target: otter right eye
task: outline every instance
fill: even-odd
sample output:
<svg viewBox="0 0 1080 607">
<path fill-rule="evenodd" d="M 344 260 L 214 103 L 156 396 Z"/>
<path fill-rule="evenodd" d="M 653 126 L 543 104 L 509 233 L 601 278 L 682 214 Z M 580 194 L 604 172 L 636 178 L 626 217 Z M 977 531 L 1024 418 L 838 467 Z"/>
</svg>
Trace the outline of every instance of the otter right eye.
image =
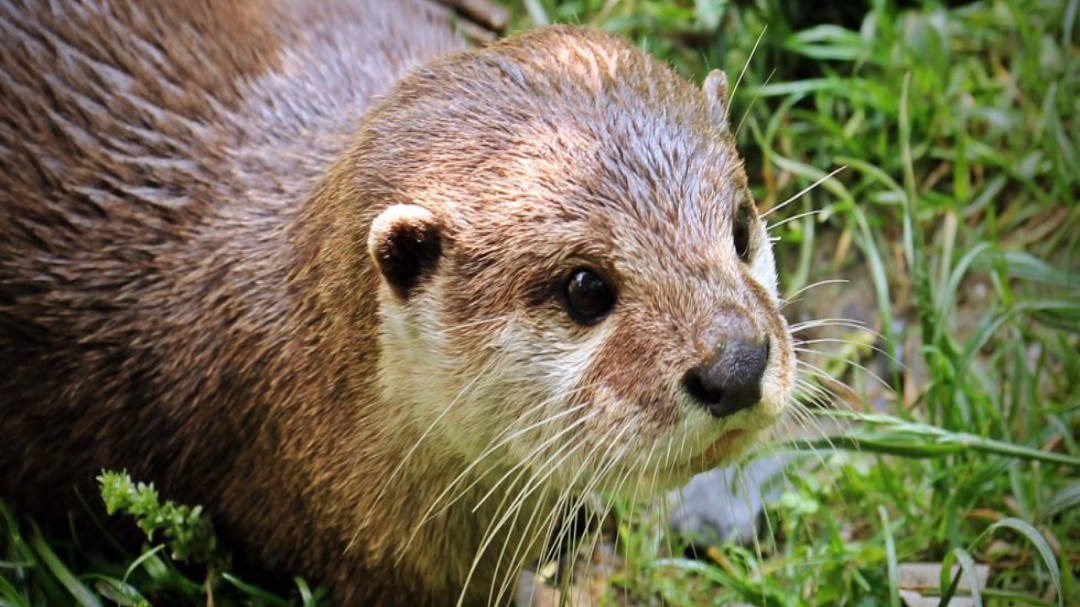
<svg viewBox="0 0 1080 607">
<path fill-rule="evenodd" d="M 600 321 L 611 309 L 615 302 L 614 292 L 602 278 L 590 270 L 581 268 L 572 272 L 565 286 L 564 293 L 566 307 L 571 318 L 580 324 L 587 325 L 592 325 Z"/>
<path fill-rule="evenodd" d="M 751 212 L 746 205 L 741 205 L 735 214 L 733 220 L 732 230 L 733 246 L 740 260 L 747 264 L 750 260 L 751 253 L 750 248 L 750 230 Z"/>
</svg>

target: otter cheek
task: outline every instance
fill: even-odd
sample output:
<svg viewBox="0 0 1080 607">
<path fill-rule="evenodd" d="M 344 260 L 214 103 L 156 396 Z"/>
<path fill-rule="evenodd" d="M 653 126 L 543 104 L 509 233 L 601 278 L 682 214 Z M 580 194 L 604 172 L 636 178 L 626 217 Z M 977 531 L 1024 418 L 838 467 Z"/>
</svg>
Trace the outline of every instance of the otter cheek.
<svg viewBox="0 0 1080 607">
<path fill-rule="evenodd" d="M 775 262 L 771 242 L 763 226 L 755 240 L 760 243 L 750 266 L 750 274 L 769 294 L 772 306 L 776 307 L 779 303 L 779 288 Z"/>
</svg>

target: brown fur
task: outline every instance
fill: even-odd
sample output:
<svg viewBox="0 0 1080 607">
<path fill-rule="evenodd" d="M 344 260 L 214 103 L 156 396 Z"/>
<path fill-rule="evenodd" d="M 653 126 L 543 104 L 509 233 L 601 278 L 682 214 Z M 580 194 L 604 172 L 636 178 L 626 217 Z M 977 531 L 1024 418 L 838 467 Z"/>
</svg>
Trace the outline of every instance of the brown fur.
<svg viewBox="0 0 1080 607">
<path fill-rule="evenodd" d="M 620 486 L 637 475 L 665 485 L 714 462 L 694 460 L 728 430 L 687 411 L 676 380 L 730 330 L 734 313 L 774 340 L 775 402 L 735 421 L 747 445 L 776 415 L 790 388 L 793 361 L 786 327 L 775 311 L 775 288 L 760 284 L 730 252 L 730 217 L 747 188 L 730 136 L 705 94 L 621 41 L 583 31 L 557 27 L 430 63 L 389 88 L 409 67 L 457 47 L 445 19 L 409 2 L 265 0 L 48 3 L 20 0 L 0 4 L 0 363 L 0 494 L 41 516 L 60 515 L 101 468 L 128 469 L 136 478 L 155 481 L 166 497 L 205 504 L 235 546 L 269 569 L 301 573 L 331 586 L 341 604 L 446 604 L 466 588 L 465 604 L 480 602 L 538 550 L 541 536 L 528 515 L 546 518 L 570 489 Z M 552 401 L 528 369 L 564 370 L 563 355 L 605 334 L 574 386 L 550 407 L 593 402 L 594 416 L 575 413 L 581 449 L 564 461 L 537 451 L 552 473 L 484 550 L 480 548 L 512 498 L 539 487 L 530 475 L 510 479 L 476 511 L 492 480 L 527 458 L 534 439 L 514 440 L 467 477 L 479 481 L 454 505 L 423 524 L 437 493 L 512 428 L 551 413 L 514 403 Z M 366 238 L 377 214 L 398 203 L 419 204 L 439 217 L 440 256 L 435 271 L 406 295 L 388 288 L 371 263 Z M 615 276 L 620 305 L 598 333 L 570 324 L 551 293 L 574 260 L 591 262 Z M 416 362 L 449 366 L 445 380 L 464 400 L 440 425 L 427 424 L 446 394 L 425 392 L 426 383 L 394 380 Z M 407 335 L 449 340 L 450 348 L 426 360 L 388 334 L 389 320 L 404 323 Z M 617 429 L 623 456 L 606 469 L 597 455 L 613 447 Z M 477 319 L 502 325 L 509 340 L 500 347 Z M 524 370 L 483 376 L 481 369 Z M 538 335 L 559 336 L 550 348 Z"/>
</svg>

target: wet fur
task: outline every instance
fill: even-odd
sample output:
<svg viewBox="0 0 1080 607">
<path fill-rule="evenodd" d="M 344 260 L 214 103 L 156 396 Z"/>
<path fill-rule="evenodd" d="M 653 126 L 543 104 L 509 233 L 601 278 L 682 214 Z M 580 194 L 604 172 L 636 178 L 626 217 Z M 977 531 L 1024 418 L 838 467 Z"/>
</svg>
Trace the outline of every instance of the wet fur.
<svg viewBox="0 0 1080 607">
<path fill-rule="evenodd" d="M 787 329 L 776 310 L 775 274 L 764 231 L 755 223 L 756 258 L 745 266 L 730 251 L 730 216 L 748 193 L 718 102 L 618 39 L 566 28 L 540 30 L 487 49 L 435 60 L 390 88 L 412 66 L 459 47 L 443 17 L 404 1 L 37 2 L 0 3 L 0 343 L 1 495 L 44 517 L 62 517 L 101 468 L 123 468 L 158 485 L 165 497 L 207 505 L 230 542 L 264 568 L 300 573 L 332 587 L 340 604 L 442 604 L 461 593 L 466 604 L 483 602 L 535 554 L 558 518 L 593 489 L 660 490 L 743 450 L 781 413 L 791 391 L 793 361 Z M 721 423 L 693 407 L 678 389 L 678 377 L 731 328 L 738 317 L 775 340 L 763 405 Z M 406 292 L 394 290 L 372 264 L 368 237 L 379 214 L 400 203 L 419 205 L 435 216 L 441 249 L 432 271 Z M 616 312 L 593 330 L 571 323 L 553 293 L 572 266 L 585 261 L 608 271 L 621 293 Z M 715 462 L 697 456 L 733 427 L 744 434 Z"/>
</svg>

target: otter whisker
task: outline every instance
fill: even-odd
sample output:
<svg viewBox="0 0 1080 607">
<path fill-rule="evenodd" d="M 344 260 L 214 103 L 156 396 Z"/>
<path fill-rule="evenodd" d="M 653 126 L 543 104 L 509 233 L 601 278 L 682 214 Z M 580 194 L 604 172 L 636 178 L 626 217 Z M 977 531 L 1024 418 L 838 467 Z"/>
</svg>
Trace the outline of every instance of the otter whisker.
<svg viewBox="0 0 1080 607">
<path fill-rule="evenodd" d="M 848 284 L 850 281 L 846 279 L 835 278 L 831 279 L 824 279 L 804 286 L 785 298 L 781 305 L 781 309 L 789 305 L 798 301 L 800 296 L 815 288 L 831 284 Z"/>
<path fill-rule="evenodd" d="M 582 507 L 609 470 L 618 460 L 618 456 L 610 457 L 608 464 L 599 470 L 594 471 L 590 461 L 601 452 L 600 448 L 607 442 L 606 438 L 601 441 L 587 454 L 585 463 L 579 467 L 578 471 L 574 476 L 565 486 L 559 497 L 559 505 L 565 510 L 565 514 L 559 509 L 554 509 L 549 512 L 542 527 L 546 528 L 546 537 L 552 538 L 552 543 L 543 554 L 544 560 L 551 551 L 557 551 L 562 540 L 570 531 L 570 525 L 577 513 Z M 576 491 L 573 488 L 578 486 L 578 478 L 587 474 L 591 479 Z M 561 521 L 562 525 L 556 534 L 555 527 Z M 576 493 L 576 497 L 572 497 L 571 493 Z"/>
<path fill-rule="evenodd" d="M 763 88 L 768 86 L 773 76 L 777 73 L 777 69 L 775 67 L 768 75 L 759 89 L 745 109 L 734 131 L 734 135 L 738 137 L 742 127 L 750 113 L 753 107 L 760 98 L 761 94 L 760 90 Z"/>
<path fill-rule="evenodd" d="M 503 534 L 503 540 L 498 559 L 494 559 L 495 567 L 488 589 L 489 605 L 498 604 L 511 585 L 516 581 L 512 575 L 505 575 L 500 579 L 499 574 L 505 563 L 508 571 L 521 571 L 525 566 L 524 560 L 532 543 L 539 540 L 542 536 L 534 533 L 533 528 L 543 507 L 550 502 L 547 498 L 552 489 L 551 484 L 542 484 L 540 488 L 541 492 L 537 499 L 531 500 L 533 505 L 531 512 L 523 528 L 519 529 L 516 534 L 509 533 Z M 549 517 L 552 510 L 557 510 L 559 500 L 566 490 L 561 488 L 551 509 L 544 509 Z M 514 535 L 516 535 L 518 540 L 508 559 L 507 552 Z M 515 527 L 521 508 L 519 505 L 510 526 L 511 530 Z M 528 499 L 522 505 L 528 504 Z"/>
<path fill-rule="evenodd" d="M 797 427 L 803 431 L 808 436 L 819 436 L 833 446 L 831 442 L 831 436 L 826 432 L 818 419 L 811 415 L 807 411 L 803 410 L 791 419 L 796 423 Z M 795 440 L 802 440 L 799 436 Z"/>
<path fill-rule="evenodd" d="M 502 511 L 507 501 L 514 492 L 509 489 L 518 485 L 530 470 L 529 463 L 535 455 L 545 448 L 546 444 L 535 449 L 533 454 L 510 467 L 500 480 L 500 484 L 506 481 L 509 476 L 514 475 L 508 490 L 503 492 L 503 498 L 495 508 L 496 517 Z M 541 465 L 553 470 L 562 460 L 552 463 L 555 459 L 569 457 L 577 447 L 577 441 L 566 441 L 547 458 Z M 495 528 L 489 527 L 482 539 L 482 548 L 478 550 L 474 558 L 476 562 L 482 557 L 487 545 L 492 540 L 487 536 L 492 535 L 505 524 L 505 516 Z M 519 508 L 521 502 L 531 494 L 537 485 L 530 479 L 520 491 L 519 498 L 509 508 Z M 574 431 L 578 425 L 589 417 L 585 416 L 551 439 L 556 439 L 566 432 Z M 470 493 L 466 490 L 458 495 L 440 511 L 444 512 L 454 503 Z M 482 500 L 487 500 L 494 492 L 494 488 L 485 494 Z M 472 509 L 473 514 L 478 512 L 482 502 L 475 505 Z M 513 513 L 508 511 L 507 516 Z M 566 445 L 571 445 L 569 450 Z"/>
<path fill-rule="evenodd" d="M 629 444 L 624 443 L 614 452 L 609 454 L 608 461 L 586 486 L 587 493 L 583 493 L 576 507 L 583 503 L 584 495 L 593 493 L 599 488 L 599 484 L 606 478 L 616 466 L 622 465 L 630 448 Z M 631 474 L 636 470 L 636 466 L 623 466 L 624 470 L 621 475 L 613 480 L 612 489 L 615 494 L 622 494 L 622 488 Z M 588 545 L 586 549 L 586 554 L 590 554 L 595 551 L 596 545 L 600 538 L 599 530 L 594 530 L 589 536 Z M 598 518 L 601 520 L 608 517 L 612 506 L 612 502 L 604 503 L 604 507 Z M 570 575 L 564 581 L 562 593 L 564 600 L 568 593 L 570 585 Z M 584 575 L 588 577 L 588 568 L 593 560 L 587 557 Z M 584 545 L 578 545 L 578 551 Z M 636 501 L 636 490 L 633 502 Z M 620 439 L 616 437 L 616 442 Z"/>
<path fill-rule="evenodd" d="M 874 352 L 882 356 L 902 369 L 906 366 L 895 356 L 891 353 L 880 347 L 875 345 L 843 338 L 829 337 L 801 340 L 795 341 L 793 345 L 795 350 L 804 353 L 828 357 L 829 358 L 847 360 L 841 355 L 822 350 L 803 348 L 802 346 L 821 344 L 837 344 L 858 347 L 867 347 Z"/>
<path fill-rule="evenodd" d="M 752 48 L 742 69 L 731 91 L 730 98 L 734 99 L 740 85 L 761 41 L 768 27 L 767 23 L 762 29 Z"/>
<path fill-rule="evenodd" d="M 485 531 L 477 548 L 463 584 L 463 588 L 457 603 L 458 607 L 462 605 L 465 598 L 465 591 L 468 587 L 480 563 L 497 534 L 507 523 L 513 517 L 515 521 L 523 504 L 527 502 L 538 489 L 547 490 L 545 483 L 547 476 L 543 478 L 532 476 L 525 480 L 524 486 L 519 488 L 513 501 L 507 504 L 514 492 L 508 491 L 503 492 L 503 497 L 493 510 L 494 516 Z M 572 454 L 580 446 L 568 443 L 559 448 L 544 464 L 549 464 L 548 476 L 556 466 Z M 525 473 L 529 472 L 530 467 L 523 463 L 513 467 L 521 472 L 514 478 L 514 484 L 522 479 Z M 559 458 L 557 462 L 551 465 L 552 458 Z M 473 512 L 477 512 L 475 506 Z"/>
<path fill-rule="evenodd" d="M 589 463 L 605 442 L 601 441 L 585 456 L 585 463 L 578 467 L 577 473 L 566 483 L 557 500 L 557 504 L 562 504 L 578 484 L 578 479 L 583 475 L 588 474 L 592 467 Z M 551 509 L 545 519 L 548 523 L 541 526 L 546 526 L 550 537 L 559 514 L 558 509 Z M 534 517 L 530 517 L 526 530 L 521 535 L 515 554 L 520 552 L 525 538 L 531 537 L 532 526 L 536 522 Z M 578 500 L 574 508 L 579 508 L 588 495 L 592 493 L 592 487 L 587 483 L 579 492 Z M 592 478 L 597 479 L 601 477 L 603 473 L 595 473 Z M 515 565 L 522 564 L 515 559 Z M 523 552 L 520 558 L 524 558 Z"/>
<path fill-rule="evenodd" d="M 762 219 L 792 203 L 819 186 L 826 181 L 846 169 L 846 165 L 837 168 L 817 180 L 813 183 L 783 202 L 773 207 L 761 214 Z M 786 220 L 770 226 L 770 230 L 777 227 L 788 221 Z M 789 219 L 799 218 L 804 215 L 797 215 Z"/>
<path fill-rule="evenodd" d="M 875 372 L 870 370 L 864 365 L 841 355 L 798 348 L 794 348 L 797 351 L 816 354 L 834 360 L 840 360 L 850 366 L 860 370 L 868 377 L 889 393 L 894 393 L 892 386 Z M 833 382 L 841 383 L 822 369 L 816 368 L 810 363 L 801 360 L 799 366 L 815 373 L 817 377 Z"/>
<path fill-rule="evenodd" d="M 832 400 L 836 399 L 836 395 L 832 391 L 825 387 L 821 386 L 802 377 L 795 378 L 796 391 L 793 395 L 797 402 L 802 397 L 806 397 L 812 399 L 810 402 L 823 407 L 827 407 L 832 406 Z"/>
<path fill-rule="evenodd" d="M 824 213 L 824 210 L 816 209 L 794 215 L 786 218 L 774 224 L 772 224 L 767 227 L 767 231 L 770 232 L 781 227 L 786 224 L 807 217 L 815 216 Z"/>
<path fill-rule="evenodd" d="M 481 541 L 483 546 L 474 557 L 476 561 L 483 557 L 490 541 L 494 539 L 494 535 L 506 522 L 506 516 L 513 515 L 516 524 L 520 509 L 525 502 L 535 491 L 538 486 L 543 489 L 545 497 L 549 488 L 541 482 L 536 482 L 535 477 L 528 481 L 520 492 L 522 497 L 506 508 L 506 501 L 513 492 L 508 490 L 494 512 L 498 513 L 506 511 L 506 515 L 496 524 L 489 527 Z M 580 435 L 578 426 L 594 416 L 596 412 L 592 412 L 576 421 L 569 427 L 551 437 L 520 461 L 517 465 L 513 466 L 499 479 L 498 484 L 503 484 L 508 476 L 517 472 L 512 483 L 517 485 L 525 474 L 530 468 L 527 464 L 532 461 L 539 452 L 543 450 L 551 443 L 561 438 L 567 432 L 573 430 Z M 566 449 L 565 444 L 578 444 L 577 439 L 567 441 L 549 456 L 547 460 L 540 465 L 541 469 L 547 468 L 553 472 L 565 458 L 570 457 L 575 449 Z M 531 523 L 544 499 L 534 507 L 528 527 L 521 536 L 522 540 L 518 545 L 526 547 L 530 544 L 523 543 L 525 539 L 530 537 L 531 531 Z M 444 511 L 460 498 L 467 494 L 476 483 L 478 479 L 474 479 L 472 484 L 449 501 L 442 511 Z M 588 384 L 579 389 L 562 394 L 550 400 L 561 400 L 584 389 L 590 389 Z M 560 413 L 525 429 L 539 427 L 545 423 L 564 414 Z M 509 535 L 504 540 L 501 554 L 505 554 L 509 539 Z M 576 411 L 584 407 L 585 403 L 569 408 Z M 495 574 L 501 570 L 501 565 L 496 561 Z M 494 487 L 480 501 L 486 500 L 492 493 Z M 542 408 L 542 404 L 533 408 L 534 411 Z M 552 464 L 552 461 L 561 456 L 561 460 Z M 473 508 L 474 513 L 479 507 L 479 503 Z M 494 576 L 491 583 L 494 583 L 496 578 Z M 474 574 L 470 570 L 469 577 Z"/>
<path fill-rule="evenodd" d="M 890 393 L 894 392 L 891 385 L 872 371 L 860 363 L 840 357 L 845 363 L 854 367 L 861 371 Z M 797 367 L 801 369 L 806 369 L 815 373 L 822 378 L 835 382 L 843 384 L 834 378 L 826 371 L 804 360 L 801 360 L 797 362 Z M 825 355 L 830 358 L 839 358 L 836 356 Z M 852 389 L 845 385 L 848 390 Z"/>
<path fill-rule="evenodd" d="M 518 540 L 509 558 L 506 558 L 506 550 L 512 537 L 508 533 L 504 540 L 500 558 L 497 563 L 496 571 L 498 571 L 504 561 L 508 564 L 508 571 L 521 571 L 526 567 L 529 554 L 528 549 L 532 542 L 541 541 L 546 537 L 550 537 L 550 533 L 546 535 L 538 530 L 546 525 L 542 521 L 557 518 L 564 507 L 564 502 L 570 491 L 569 487 L 562 487 L 551 503 L 551 507 L 544 510 L 544 515 L 540 516 L 540 506 L 534 508 L 524 528 L 518 534 Z M 505 576 L 496 590 L 495 585 L 498 581 L 498 575 L 493 578 L 489 591 L 494 603 L 498 603 L 516 581 L 512 576 Z M 550 485 L 544 485 L 544 496 L 536 503 L 541 504 L 549 503 L 545 496 L 550 490 Z"/>
<path fill-rule="evenodd" d="M 516 466 L 506 473 L 495 482 L 484 495 L 472 508 L 474 512 L 481 506 L 482 506 L 517 467 L 525 467 L 529 461 L 549 445 L 559 440 L 562 436 L 578 427 L 596 415 L 595 411 L 589 414 L 580 418 L 567 427 L 561 430 L 554 435 L 543 442 L 524 458 L 521 463 Z"/>
<path fill-rule="evenodd" d="M 482 461 L 496 452 L 501 448 L 522 437 L 532 431 L 560 420 L 564 417 L 573 415 L 585 408 L 586 404 L 582 403 L 557 412 L 550 416 L 504 436 L 499 437 L 458 474 L 436 498 L 423 519 L 427 520 L 438 503 L 447 495 L 475 469 Z M 464 488 L 462 492 L 468 492 L 489 473 L 488 472 L 473 478 L 472 482 Z M 451 506 L 459 494 L 447 504 L 440 512 Z M 543 446 L 537 448 L 538 452 Z M 550 400 L 555 401 L 554 397 Z"/>
<path fill-rule="evenodd" d="M 635 487 L 631 502 L 631 512 L 630 517 L 627 522 L 628 526 L 632 527 L 635 510 L 633 506 L 638 503 L 638 493 L 641 488 L 641 484 L 639 482 Z M 653 443 L 648 452 L 648 455 L 644 463 L 641 467 L 642 470 L 650 470 L 652 458 L 656 452 L 658 439 L 654 438 Z M 651 478 L 650 485 L 648 489 L 648 495 L 653 496 L 656 494 L 656 489 L 659 479 L 659 470 L 654 470 L 651 474 Z M 623 483 L 627 482 L 632 468 L 628 466 L 627 471 L 622 480 Z M 685 438 L 686 433 L 679 433 Z M 659 500 L 661 506 L 664 500 Z"/>
<path fill-rule="evenodd" d="M 816 376 L 814 372 L 803 369 L 798 369 L 794 380 L 795 388 L 792 395 L 795 406 L 788 412 L 794 416 L 811 416 L 809 409 L 802 399 L 810 399 L 809 403 L 813 404 L 820 408 L 833 408 L 837 402 L 843 402 L 838 394 L 830 387 L 811 380 Z"/>
<path fill-rule="evenodd" d="M 462 497 L 467 494 L 489 473 L 490 469 L 479 475 L 474 475 L 471 483 L 466 486 L 436 512 L 442 501 L 486 458 L 493 454 L 501 447 L 544 425 L 550 424 L 566 416 L 571 415 L 584 408 L 584 403 L 557 413 L 506 436 L 491 445 L 478 456 L 447 485 L 434 499 L 415 526 L 409 537 L 401 548 L 401 552 L 405 552 L 416 537 L 424 524 L 432 520 L 451 507 Z"/>
<path fill-rule="evenodd" d="M 546 482 L 556 471 L 560 465 L 564 462 L 580 447 L 576 444 L 571 444 L 568 449 L 565 445 L 552 456 L 558 456 L 557 462 L 551 463 L 552 457 L 543 463 L 539 469 L 544 471 L 543 475 L 531 477 L 514 501 L 505 509 L 505 513 L 495 523 L 486 530 L 485 534 L 466 579 L 466 587 L 474 574 L 481 557 L 486 551 L 496 533 L 504 527 L 511 516 L 520 508 L 522 503 L 532 495 L 538 487 Z M 502 501 L 496 511 L 504 511 L 502 505 L 511 493 L 506 492 Z M 479 505 L 491 495 L 490 491 L 473 509 L 474 513 Z M 628 428 L 624 427 L 615 439 L 617 441 Z M 457 603 L 459 607 L 464 598 L 463 594 Z M 531 467 L 523 467 L 523 471 L 527 471 Z M 597 442 L 597 447 L 602 443 Z M 563 449 L 566 453 L 562 454 Z"/>
<path fill-rule="evenodd" d="M 361 523 L 346 547 L 346 552 L 350 549 L 362 530 L 370 523 L 371 518 L 376 511 L 376 507 L 380 502 L 393 482 L 411 459 L 425 439 L 429 436 L 438 424 L 461 399 L 475 383 L 485 376 L 484 371 L 478 373 L 462 387 L 450 402 L 436 417 L 404 455 L 387 478 L 371 503 L 368 514 Z M 494 363 L 489 366 L 494 367 Z"/>
<path fill-rule="evenodd" d="M 881 338 L 882 336 L 868 327 L 864 322 L 858 320 L 842 318 L 821 318 L 793 324 L 789 328 L 789 332 L 793 335 L 806 330 L 831 327 L 846 328 L 862 331 L 868 331 L 877 337 Z"/>
</svg>

